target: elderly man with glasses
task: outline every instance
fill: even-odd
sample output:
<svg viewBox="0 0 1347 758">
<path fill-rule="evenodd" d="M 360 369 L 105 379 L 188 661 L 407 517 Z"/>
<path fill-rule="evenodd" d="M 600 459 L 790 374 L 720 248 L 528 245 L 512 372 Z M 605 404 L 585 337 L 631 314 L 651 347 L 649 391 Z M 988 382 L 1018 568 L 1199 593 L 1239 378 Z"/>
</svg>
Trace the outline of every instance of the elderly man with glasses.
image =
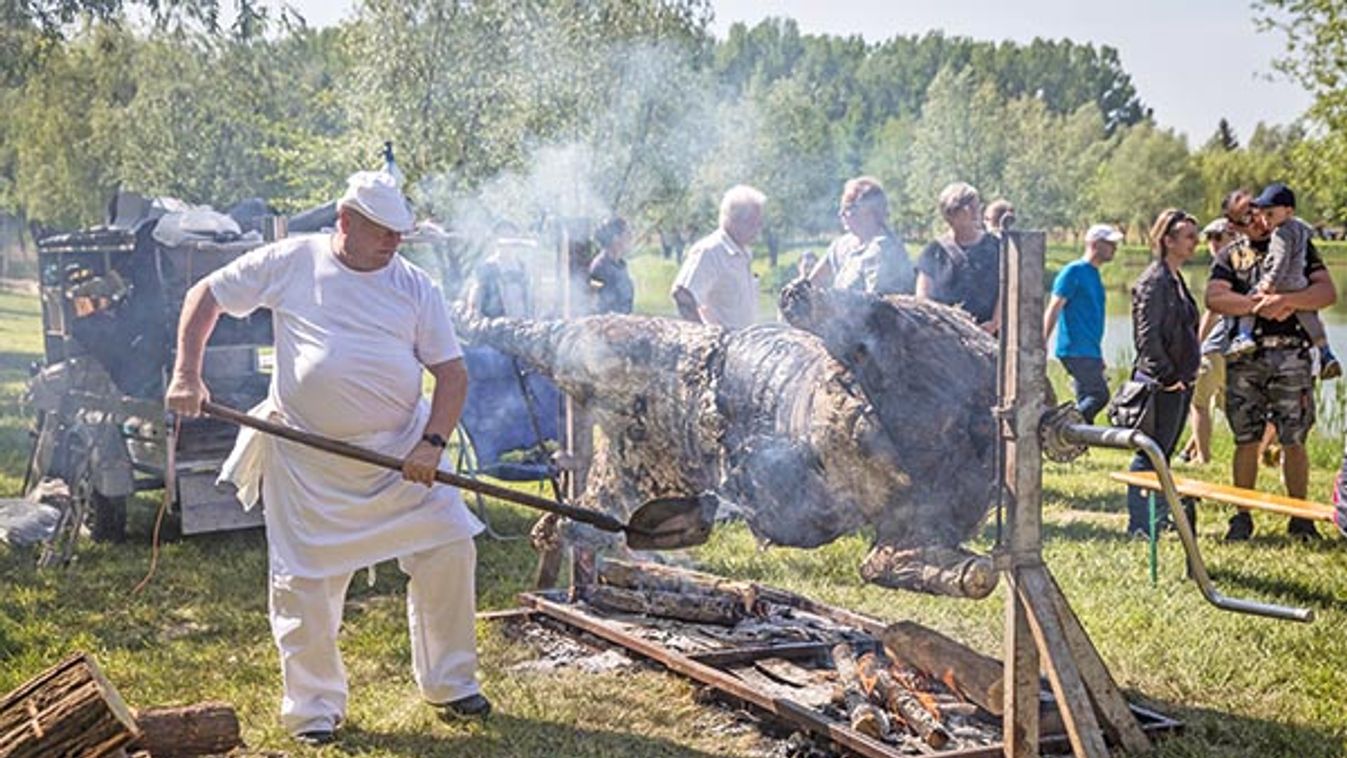
<svg viewBox="0 0 1347 758">
<path fill-rule="evenodd" d="M 1267 421 L 1273 424 L 1283 448 L 1282 466 L 1287 495 L 1297 498 L 1306 497 L 1310 465 L 1304 442 L 1315 420 L 1310 339 L 1294 315 L 1297 311 L 1322 309 L 1336 302 L 1336 291 L 1331 277 L 1313 243 L 1309 243 L 1304 272 L 1310 286 L 1294 292 L 1260 294 L 1254 289 L 1261 276 L 1272 232 L 1262 216 L 1253 212 L 1251 192 L 1239 188 L 1225 197 L 1221 207 L 1230 230 L 1240 235 L 1214 257 L 1205 298 L 1208 309 L 1229 317 L 1256 315 L 1254 335 L 1257 346 L 1252 353 L 1228 358 L 1226 413 L 1236 441 L 1233 469 L 1234 486 L 1251 489 L 1256 485 L 1260 441 Z M 1231 518 L 1226 540 L 1247 540 L 1254 534 L 1251 513 L 1242 510 Z M 1287 532 L 1294 537 L 1307 540 L 1320 537 L 1311 520 L 1291 518 Z"/>
</svg>

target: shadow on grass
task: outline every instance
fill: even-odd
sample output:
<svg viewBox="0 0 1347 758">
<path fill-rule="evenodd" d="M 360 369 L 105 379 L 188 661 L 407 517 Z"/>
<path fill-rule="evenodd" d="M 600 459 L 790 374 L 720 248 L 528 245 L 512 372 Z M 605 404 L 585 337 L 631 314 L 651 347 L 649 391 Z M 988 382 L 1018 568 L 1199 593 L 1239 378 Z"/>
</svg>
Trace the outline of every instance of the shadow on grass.
<svg viewBox="0 0 1347 758">
<path fill-rule="evenodd" d="M 708 758 L 716 754 L 693 749 L 656 737 L 580 728 L 570 725 L 498 714 L 492 716 L 484 727 L 473 726 L 455 730 L 449 727 L 437 728 L 429 733 L 387 732 L 363 729 L 353 723 L 344 728 L 338 746 L 323 753 L 365 754 L 372 749 L 393 755 L 414 757 L 453 756 L 534 756 L 550 758 L 554 756 L 666 756 L 672 758 Z"/>
<path fill-rule="evenodd" d="M 1055 540 L 1086 541 L 1128 542 L 1133 539 L 1119 526 L 1111 526 L 1082 521 L 1069 521 L 1063 522 L 1045 521 L 1042 525 L 1042 534 L 1045 541 Z"/>
<path fill-rule="evenodd" d="M 1153 740 L 1156 749 L 1149 755 L 1161 758 L 1172 756 L 1186 758 L 1210 757 L 1215 758 L 1267 758 L 1271 756 L 1295 756 L 1299 758 L 1340 758 L 1347 749 L 1347 728 L 1338 731 L 1241 715 L 1205 708 L 1142 697 L 1133 692 L 1127 692 L 1128 700 L 1184 723 L 1180 733 L 1168 733 Z"/>
<path fill-rule="evenodd" d="M 1336 606 L 1340 608 L 1347 608 L 1347 598 L 1337 596 L 1320 588 L 1310 587 L 1300 583 L 1290 582 L 1279 578 L 1232 569 L 1208 566 L 1208 570 L 1215 583 L 1233 585 L 1255 591 L 1262 597 L 1280 597 L 1299 604 L 1313 606 L 1316 610 Z"/>
</svg>

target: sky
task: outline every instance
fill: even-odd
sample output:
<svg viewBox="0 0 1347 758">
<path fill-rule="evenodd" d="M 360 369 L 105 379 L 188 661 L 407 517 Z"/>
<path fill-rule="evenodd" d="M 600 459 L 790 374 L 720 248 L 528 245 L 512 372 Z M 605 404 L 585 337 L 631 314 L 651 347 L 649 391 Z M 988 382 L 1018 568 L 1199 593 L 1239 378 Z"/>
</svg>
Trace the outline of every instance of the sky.
<svg viewBox="0 0 1347 758">
<path fill-rule="evenodd" d="M 1311 95 L 1273 70 L 1272 61 L 1283 52 L 1284 41 L 1278 32 L 1257 32 L 1248 0 L 1132 0 L 1124 3 L 1093 0 L 849 0 L 714 0 L 713 32 L 721 38 L 735 21 L 751 25 L 769 16 L 794 18 L 804 33 L 859 34 L 873 42 L 900 34 L 919 34 L 934 30 L 981 40 L 1030 42 L 1034 37 L 1063 38 L 1115 47 L 1143 102 L 1153 109 L 1157 123 L 1186 134 L 1195 147 L 1212 135 L 1221 116 L 1227 118 L 1243 142 L 1259 121 L 1281 125 L 1297 119 L 1311 105 Z M 350 0 L 288 0 L 313 26 L 329 25 L 351 12 Z"/>
</svg>

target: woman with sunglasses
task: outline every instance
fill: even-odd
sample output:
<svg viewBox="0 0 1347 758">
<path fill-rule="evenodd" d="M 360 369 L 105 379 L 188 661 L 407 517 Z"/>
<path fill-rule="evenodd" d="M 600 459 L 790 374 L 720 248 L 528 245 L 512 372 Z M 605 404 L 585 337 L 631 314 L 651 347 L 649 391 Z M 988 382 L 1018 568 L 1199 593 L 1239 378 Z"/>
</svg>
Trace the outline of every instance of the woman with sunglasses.
<svg viewBox="0 0 1347 758">
<path fill-rule="evenodd" d="M 1136 351 L 1133 378 L 1153 385 L 1153 437 L 1169 460 L 1183 428 L 1201 358 L 1198 336 L 1198 308 L 1179 269 L 1193 256 L 1198 240 L 1196 220 L 1179 209 L 1167 209 L 1157 218 L 1150 231 L 1154 259 L 1132 286 L 1132 314 L 1134 345 Z M 1129 519 L 1127 533 L 1141 537 L 1149 536 L 1149 512 L 1146 495 L 1138 487 L 1129 487 L 1127 499 Z M 1130 467 L 1130 471 L 1149 471 L 1153 468 L 1147 456 L 1137 452 Z M 1159 510 L 1156 515 L 1161 527 L 1171 524 L 1167 512 Z"/>
<path fill-rule="evenodd" d="M 877 179 L 866 175 L 848 180 L 844 186 L 838 216 L 847 232 L 832 242 L 824 256 L 807 276 L 812 285 L 818 286 L 861 290 L 876 294 L 911 294 L 915 287 L 915 274 L 901 238 L 888 224 L 888 204 L 886 194 Z"/>
</svg>

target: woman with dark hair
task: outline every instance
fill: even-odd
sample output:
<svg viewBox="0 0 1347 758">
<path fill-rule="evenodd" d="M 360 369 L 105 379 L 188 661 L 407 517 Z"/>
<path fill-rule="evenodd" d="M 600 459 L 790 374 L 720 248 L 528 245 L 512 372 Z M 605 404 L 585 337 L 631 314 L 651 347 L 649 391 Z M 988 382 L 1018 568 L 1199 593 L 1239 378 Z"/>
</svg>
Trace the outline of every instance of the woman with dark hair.
<svg viewBox="0 0 1347 758">
<path fill-rule="evenodd" d="M 1198 331 L 1198 308 L 1180 271 L 1183 264 L 1192 257 L 1198 241 L 1196 220 L 1184 211 L 1171 208 L 1161 213 L 1149 231 L 1155 257 L 1134 283 L 1132 290 L 1132 315 L 1134 344 L 1136 353 L 1132 378 L 1152 385 L 1153 406 L 1151 410 L 1152 436 L 1163 450 L 1167 460 L 1171 457 L 1183 427 L 1201 359 Z M 1149 537 L 1150 531 L 1147 497 L 1139 487 L 1129 487 L 1127 499 L 1129 520 L 1127 530 L 1134 536 Z M 1138 451 L 1130 467 L 1130 471 L 1152 471 L 1153 467 L 1147 457 Z M 1171 523 L 1167 512 L 1157 506 L 1157 527 L 1166 527 Z"/>
<path fill-rule="evenodd" d="M 589 284 L 595 299 L 594 314 L 614 313 L 629 314 L 633 311 L 634 285 L 623 256 L 632 248 L 630 229 L 625 219 L 616 216 L 606 220 L 595 232 L 594 237 L 601 250 L 589 266 Z"/>
</svg>

